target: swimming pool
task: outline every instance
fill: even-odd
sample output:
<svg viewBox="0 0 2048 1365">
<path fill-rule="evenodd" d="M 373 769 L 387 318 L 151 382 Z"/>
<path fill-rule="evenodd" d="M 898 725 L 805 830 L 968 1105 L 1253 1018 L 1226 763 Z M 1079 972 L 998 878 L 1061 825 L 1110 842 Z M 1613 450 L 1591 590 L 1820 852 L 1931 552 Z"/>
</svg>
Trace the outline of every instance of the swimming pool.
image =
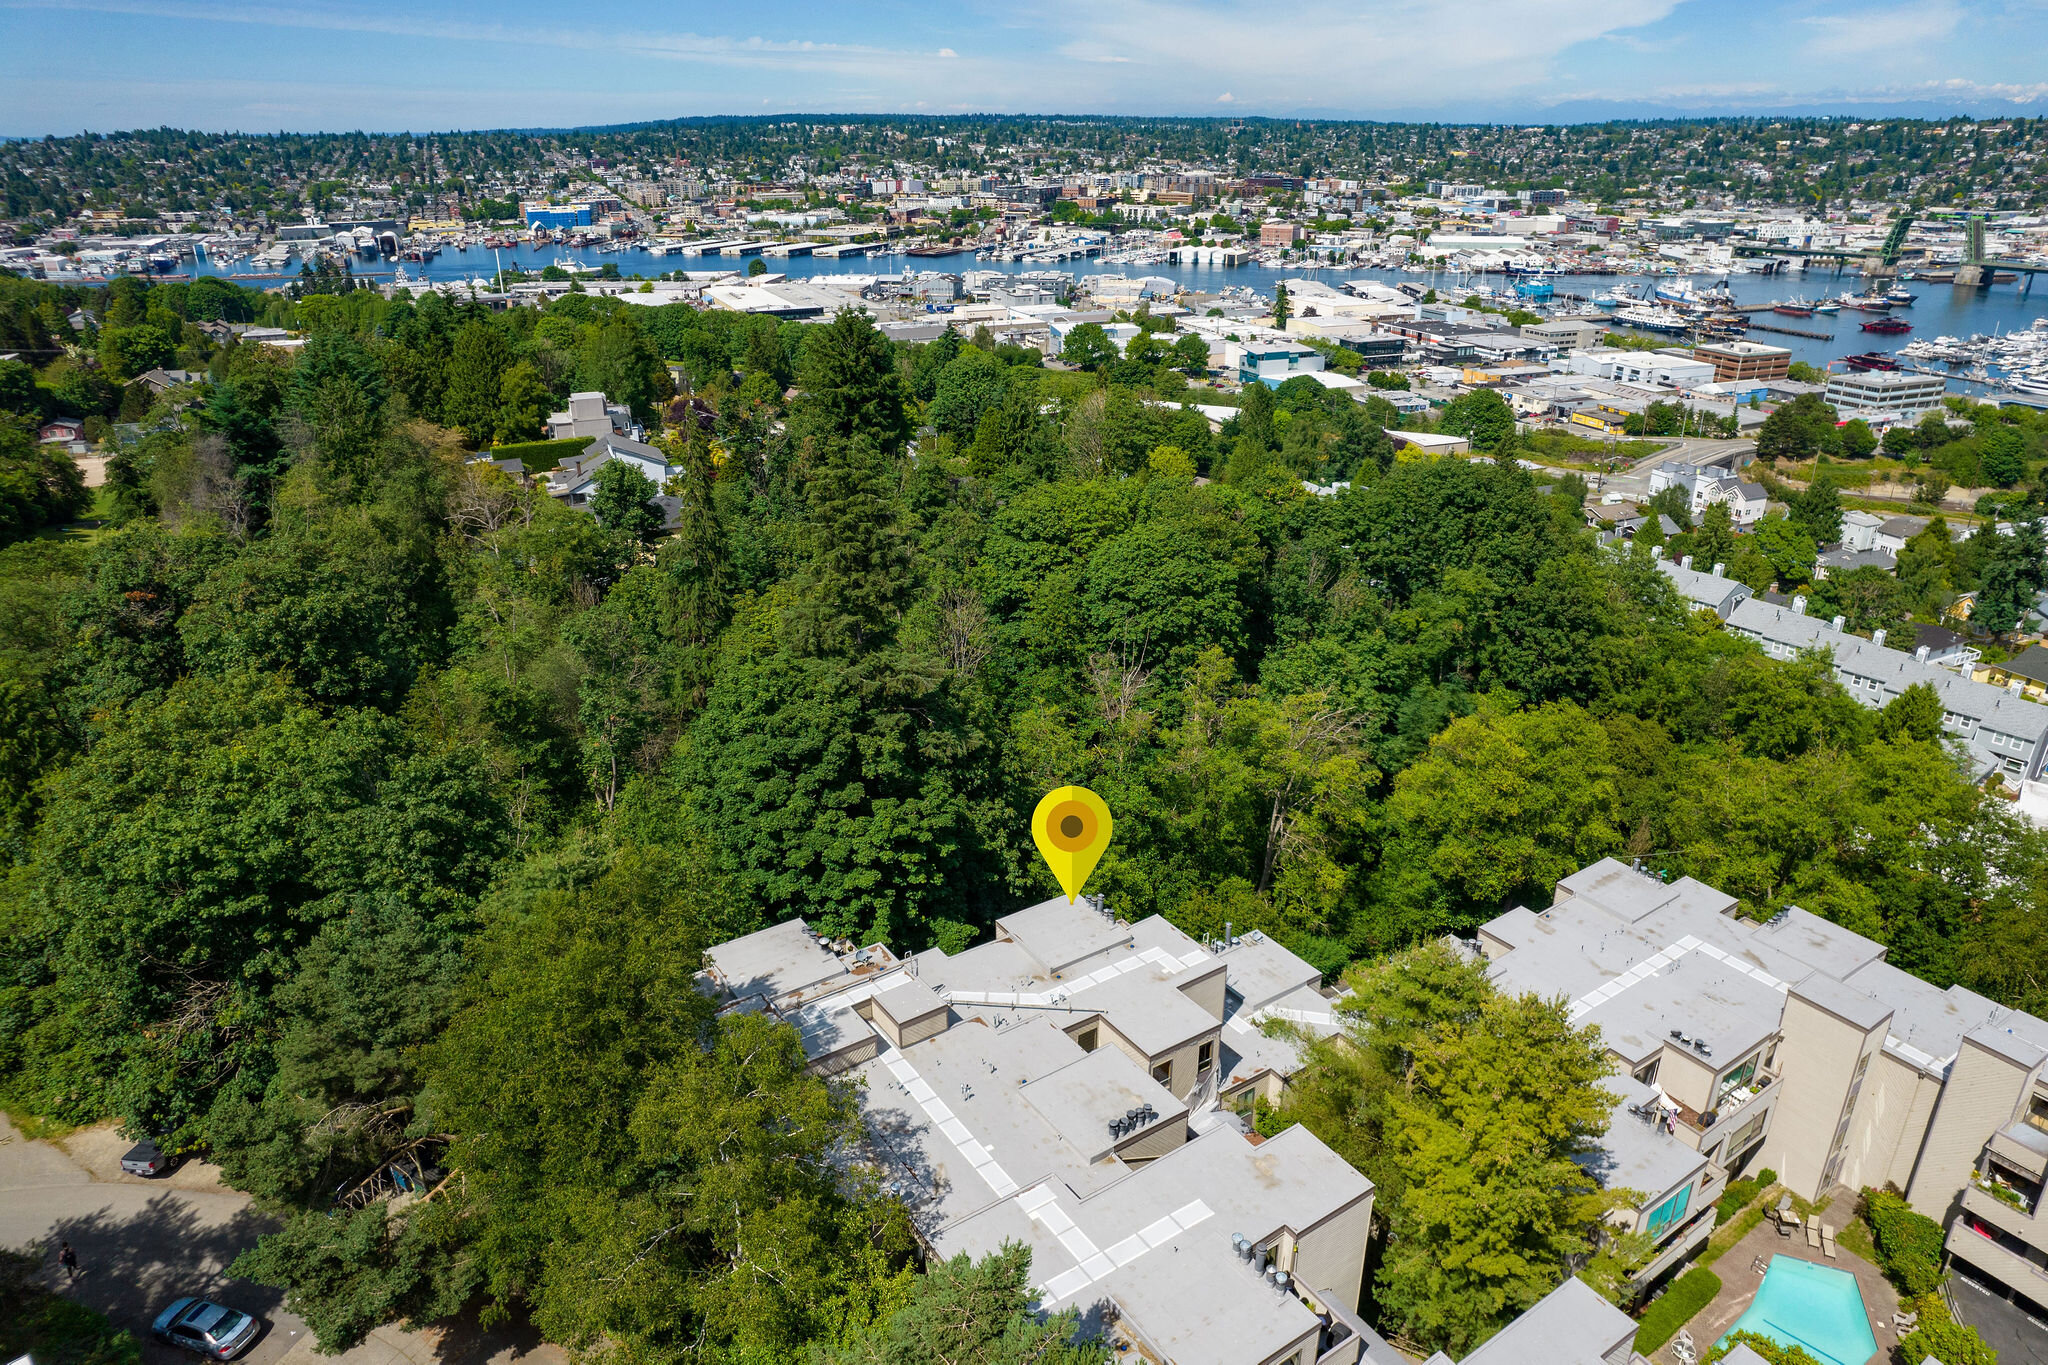
<svg viewBox="0 0 2048 1365">
<path fill-rule="evenodd" d="M 1739 1331 L 1755 1332 L 1783 1345 L 1800 1347 L 1824 1365 L 1865 1365 L 1876 1353 L 1877 1345 L 1853 1274 L 1782 1255 L 1773 1257 L 1751 1305 L 1731 1327 L 1723 1340 Z"/>
</svg>

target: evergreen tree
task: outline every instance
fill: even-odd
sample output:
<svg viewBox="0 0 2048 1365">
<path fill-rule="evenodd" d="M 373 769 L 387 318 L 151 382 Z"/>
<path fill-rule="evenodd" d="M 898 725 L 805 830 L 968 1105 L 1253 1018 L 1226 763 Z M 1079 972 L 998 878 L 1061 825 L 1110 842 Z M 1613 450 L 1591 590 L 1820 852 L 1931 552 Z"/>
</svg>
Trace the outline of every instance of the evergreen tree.
<svg viewBox="0 0 2048 1365">
<path fill-rule="evenodd" d="M 510 344 L 495 323 L 475 317 L 457 332 L 450 361 L 443 411 L 447 421 L 460 428 L 473 447 L 486 447 L 497 433 L 505 380 L 512 365 Z"/>
<path fill-rule="evenodd" d="M 841 654 L 859 651 L 886 636 L 894 628 L 912 583 L 911 552 L 901 524 L 893 467 L 870 438 L 828 442 L 818 453 L 808 475 L 804 543 L 809 559 L 798 580 L 801 589 L 787 616 L 792 648 L 808 654 Z"/>
<path fill-rule="evenodd" d="M 865 310 L 848 309 L 810 338 L 802 380 L 807 408 L 825 433 L 844 441 L 864 435 L 881 453 L 891 455 L 900 452 L 911 431 L 896 363 L 888 344 Z"/>
</svg>

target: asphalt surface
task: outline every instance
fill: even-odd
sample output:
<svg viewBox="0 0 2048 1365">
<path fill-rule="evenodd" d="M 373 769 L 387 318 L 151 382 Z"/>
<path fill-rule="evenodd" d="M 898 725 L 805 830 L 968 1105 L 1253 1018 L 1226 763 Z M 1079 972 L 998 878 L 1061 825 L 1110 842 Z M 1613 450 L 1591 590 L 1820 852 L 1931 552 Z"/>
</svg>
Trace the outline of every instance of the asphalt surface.
<svg viewBox="0 0 2048 1365">
<path fill-rule="evenodd" d="M 118 1170 L 118 1155 L 129 1145 L 107 1128 L 86 1130 L 59 1143 L 26 1140 L 0 1115 L 0 1245 L 43 1252 L 47 1284 L 105 1313 L 142 1340 L 145 1365 L 194 1365 L 201 1357 L 163 1345 L 148 1334 L 151 1321 L 170 1301 L 185 1295 L 202 1295 L 258 1317 L 265 1324 L 259 1339 L 238 1361 L 251 1365 L 313 1365 L 313 1340 L 303 1321 L 283 1307 L 281 1292 L 227 1275 L 228 1264 L 275 1224 L 252 1208 L 248 1197 L 222 1185 L 212 1168 L 195 1162 L 156 1180 L 128 1176 Z M 318 1359 L 357 1365 L 565 1365 L 566 1354 L 527 1331 L 479 1332 L 460 1323 L 418 1333 L 385 1327 L 348 1353 Z M 59 1243 L 68 1240 L 78 1255 L 79 1275 L 71 1282 L 55 1261 Z"/>
<path fill-rule="evenodd" d="M 1949 1289 L 1959 1320 L 1973 1327 L 1997 1353 L 2000 1365 L 2048 1365 L 2048 1322 L 2037 1307 L 2010 1299 L 1997 1285 L 1951 1271 Z"/>
</svg>

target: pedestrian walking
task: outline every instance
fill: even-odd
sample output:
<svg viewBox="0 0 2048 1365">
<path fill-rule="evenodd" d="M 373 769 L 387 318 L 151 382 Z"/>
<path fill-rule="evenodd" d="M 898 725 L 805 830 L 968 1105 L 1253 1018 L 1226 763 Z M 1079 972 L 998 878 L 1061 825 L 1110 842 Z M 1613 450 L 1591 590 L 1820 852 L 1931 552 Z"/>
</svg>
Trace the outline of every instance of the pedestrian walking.
<svg viewBox="0 0 2048 1365">
<path fill-rule="evenodd" d="M 61 1242 L 58 1258 L 59 1263 L 66 1271 L 69 1279 L 74 1282 L 79 1272 L 77 1254 L 68 1241 Z"/>
</svg>

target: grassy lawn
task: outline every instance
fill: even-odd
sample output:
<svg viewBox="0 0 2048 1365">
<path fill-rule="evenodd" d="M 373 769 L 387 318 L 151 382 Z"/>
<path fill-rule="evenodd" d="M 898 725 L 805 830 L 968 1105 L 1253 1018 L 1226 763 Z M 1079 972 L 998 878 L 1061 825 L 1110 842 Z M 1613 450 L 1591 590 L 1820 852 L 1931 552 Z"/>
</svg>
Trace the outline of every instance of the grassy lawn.
<svg viewBox="0 0 2048 1365">
<path fill-rule="evenodd" d="M 23 1141 L 58 1141 L 78 1131 L 80 1126 L 49 1120 L 35 1114 L 11 1096 L 0 1094 L 0 1114 L 4 1114 Z"/>
</svg>

